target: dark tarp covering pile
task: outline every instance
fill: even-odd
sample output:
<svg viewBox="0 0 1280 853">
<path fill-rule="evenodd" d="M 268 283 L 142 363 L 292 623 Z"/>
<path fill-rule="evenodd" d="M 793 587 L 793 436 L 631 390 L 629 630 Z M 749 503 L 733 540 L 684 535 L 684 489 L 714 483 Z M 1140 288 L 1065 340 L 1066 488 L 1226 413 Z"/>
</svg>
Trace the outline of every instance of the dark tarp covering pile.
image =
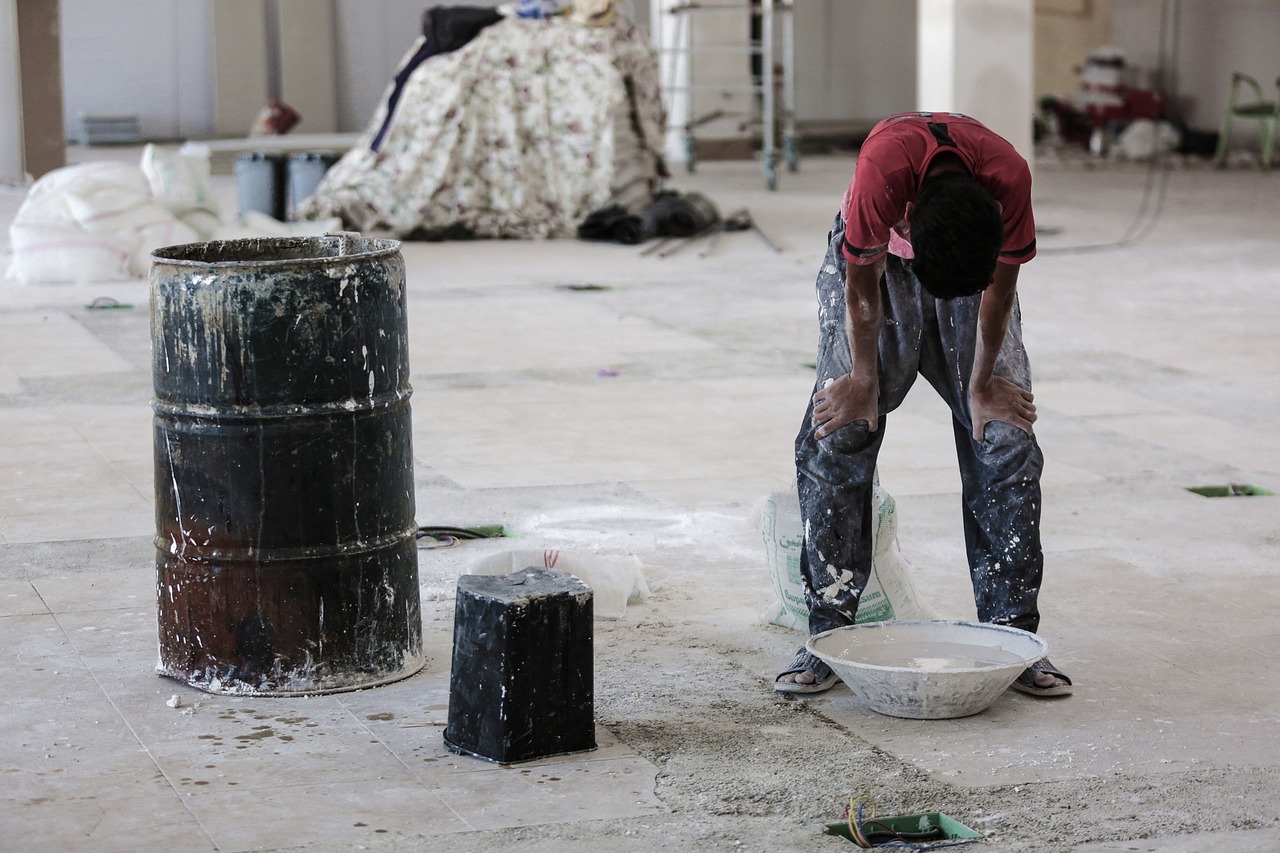
<svg viewBox="0 0 1280 853">
<path fill-rule="evenodd" d="M 661 155 L 665 119 L 656 64 L 644 30 L 623 16 L 602 27 L 585 26 L 566 16 L 540 19 L 505 18 L 483 28 L 461 48 L 421 58 L 427 36 L 414 43 L 364 135 L 330 171 L 297 214 L 304 218 L 338 217 L 353 231 L 385 230 L 401 237 L 534 238 L 572 236 L 586 216 L 614 203 L 633 210 L 649 203 L 665 170 Z"/>
</svg>

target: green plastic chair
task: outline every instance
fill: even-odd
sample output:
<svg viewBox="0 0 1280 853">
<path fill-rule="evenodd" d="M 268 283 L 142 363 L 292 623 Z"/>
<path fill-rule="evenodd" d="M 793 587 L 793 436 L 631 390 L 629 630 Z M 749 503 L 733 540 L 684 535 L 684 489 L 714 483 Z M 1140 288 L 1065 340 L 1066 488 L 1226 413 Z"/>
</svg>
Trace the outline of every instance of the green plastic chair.
<svg viewBox="0 0 1280 853">
<path fill-rule="evenodd" d="M 1224 116 L 1214 161 L 1215 166 L 1220 168 L 1225 164 L 1230 130 L 1233 120 L 1238 118 L 1258 121 L 1261 126 L 1261 163 L 1263 171 L 1270 169 L 1277 133 L 1280 128 L 1280 97 L 1275 101 L 1264 101 L 1261 86 L 1253 77 L 1237 72 L 1233 76 L 1227 109 Z M 1247 84 L 1256 100 L 1246 103 L 1239 103 L 1241 84 Z M 1280 89 L 1280 77 L 1276 82 Z"/>
</svg>

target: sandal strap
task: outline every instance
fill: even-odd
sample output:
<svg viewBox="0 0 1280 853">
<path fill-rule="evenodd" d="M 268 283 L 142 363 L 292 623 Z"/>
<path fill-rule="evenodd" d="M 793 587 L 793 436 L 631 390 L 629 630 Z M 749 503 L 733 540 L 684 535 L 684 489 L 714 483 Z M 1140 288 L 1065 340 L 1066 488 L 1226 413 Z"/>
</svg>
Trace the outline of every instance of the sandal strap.
<svg viewBox="0 0 1280 853">
<path fill-rule="evenodd" d="M 805 648 L 801 647 L 788 668 L 778 674 L 775 679 L 787 675 L 808 671 L 813 673 L 817 682 L 824 681 L 832 675 L 832 671 L 828 665 Z"/>
<path fill-rule="evenodd" d="M 1071 678 L 1062 672 L 1047 658 L 1042 658 L 1028 668 L 1034 673 L 1045 673 L 1061 679 L 1068 685 L 1072 684 Z"/>
</svg>

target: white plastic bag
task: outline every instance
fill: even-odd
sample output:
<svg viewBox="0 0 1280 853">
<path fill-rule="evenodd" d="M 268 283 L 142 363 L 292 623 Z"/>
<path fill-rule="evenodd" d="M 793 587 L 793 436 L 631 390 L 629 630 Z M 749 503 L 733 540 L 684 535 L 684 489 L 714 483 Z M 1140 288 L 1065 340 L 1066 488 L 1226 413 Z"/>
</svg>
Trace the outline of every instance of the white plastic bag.
<svg viewBox="0 0 1280 853">
<path fill-rule="evenodd" d="M 799 631 L 808 632 L 808 609 L 804 596 L 804 585 L 800 570 L 800 555 L 803 549 L 804 534 L 796 488 L 792 486 L 767 495 L 760 507 L 758 522 L 765 546 L 767 566 L 777 597 L 776 601 L 765 613 L 766 621 Z M 861 623 L 900 619 L 929 619 L 935 617 L 920 601 L 910 574 L 910 565 L 901 554 L 896 539 L 896 505 L 892 497 L 876 481 L 873 487 L 873 510 L 875 525 L 872 536 L 873 550 L 872 571 L 860 600 L 855 621 Z"/>
<path fill-rule="evenodd" d="M 1148 160 L 1155 156 L 1175 151 L 1180 141 L 1180 133 L 1173 125 L 1165 121 L 1158 122 L 1146 119 L 1138 119 L 1127 125 L 1118 138 L 1116 145 L 1120 154 L 1129 160 Z"/>
</svg>

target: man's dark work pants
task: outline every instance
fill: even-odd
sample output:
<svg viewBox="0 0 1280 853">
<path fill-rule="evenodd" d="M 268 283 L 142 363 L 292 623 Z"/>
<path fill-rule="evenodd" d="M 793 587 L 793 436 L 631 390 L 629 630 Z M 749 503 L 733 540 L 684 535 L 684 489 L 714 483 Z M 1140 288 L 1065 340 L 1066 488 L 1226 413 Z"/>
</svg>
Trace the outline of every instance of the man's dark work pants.
<svg viewBox="0 0 1280 853">
<path fill-rule="evenodd" d="M 962 485 L 963 526 L 978 619 L 1035 632 L 1039 621 L 1037 602 L 1043 567 L 1040 532 L 1042 454 L 1034 437 L 1004 422 L 989 422 L 981 444 L 972 439 L 968 387 L 975 352 L 980 295 L 939 301 L 923 290 L 907 262 L 890 254 L 880 284 L 884 325 L 879 340 L 879 430 L 870 434 L 865 421 L 847 425 L 821 440 L 813 438 L 813 405 L 811 400 L 795 445 L 799 496 L 805 534 L 802 562 L 812 634 L 853 623 L 858 601 L 870 574 L 872 557 L 872 485 L 877 456 L 886 430 L 886 414 L 899 407 L 919 372 L 950 406 Z M 820 328 L 815 391 L 851 370 L 844 292 L 846 263 L 841 250 L 844 222 L 837 216 L 817 286 Z M 1020 316 L 1016 302 L 994 372 L 1030 390 L 1029 364 L 1021 339 Z"/>
</svg>

